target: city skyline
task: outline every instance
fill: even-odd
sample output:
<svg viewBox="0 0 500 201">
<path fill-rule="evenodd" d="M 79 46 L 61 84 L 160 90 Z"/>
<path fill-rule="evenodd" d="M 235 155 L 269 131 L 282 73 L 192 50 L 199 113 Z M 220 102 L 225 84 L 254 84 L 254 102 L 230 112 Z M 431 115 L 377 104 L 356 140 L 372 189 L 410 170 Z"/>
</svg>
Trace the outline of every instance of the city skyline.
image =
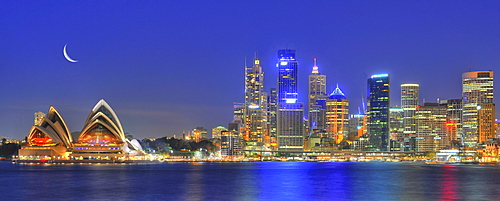
<svg viewBox="0 0 500 201">
<path fill-rule="evenodd" d="M 305 3 L 266 2 L 266 9 L 251 0 L 238 3 L 204 2 L 191 3 L 171 2 L 145 3 L 99 2 L 100 4 L 63 2 L 53 3 L 35 2 L 25 5 L 19 2 L 0 2 L 0 33 L 3 37 L 0 47 L 0 64 L 3 87 L 0 93 L 0 103 L 3 113 L 0 117 L 0 135 L 20 139 L 26 137 L 33 122 L 33 114 L 52 105 L 62 111 L 69 128 L 80 129 L 90 107 L 101 97 L 113 105 L 124 125 L 124 130 L 139 138 L 181 135 L 183 130 L 187 131 L 200 126 L 210 129 L 219 125 L 225 125 L 232 120 L 232 102 L 244 102 L 243 58 L 251 58 L 256 50 L 265 75 L 264 91 L 270 93 L 269 87 L 276 87 L 276 51 L 286 48 L 296 50 L 299 63 L 299 78 L 298 101 L 307 104 L 307 78 L 313 67 L 313 58 L 317 58 L 320 73 L 328 76 L 326 93 L 330 94 L 338 84 L 350 101 L 351 112 L 361 105 L 362 96 L 366 102 L 366 81 L 372 74 L 387 73 L 391 78 L 391 106 L 399 105 L 400 84 L 415 83 L 420 85 L 420 103 L 434 102 L 438 99 L 461 99 L 461 75 L 466 71 L 497 70 L 500 63 L 500 38 L 500 2 L 400 2 L 394 1 L 372 2 L 309 2 Z M 67 53 L 78 63 L 69 63 L 61 52 L 67 43 Z M 290 10 L 294 11 L 294 15 L 286 15 Z M 290 16 L 286 20 L 279 16 Z M 500 93 L 497 86 L 495 92 Z"/>
</svg>

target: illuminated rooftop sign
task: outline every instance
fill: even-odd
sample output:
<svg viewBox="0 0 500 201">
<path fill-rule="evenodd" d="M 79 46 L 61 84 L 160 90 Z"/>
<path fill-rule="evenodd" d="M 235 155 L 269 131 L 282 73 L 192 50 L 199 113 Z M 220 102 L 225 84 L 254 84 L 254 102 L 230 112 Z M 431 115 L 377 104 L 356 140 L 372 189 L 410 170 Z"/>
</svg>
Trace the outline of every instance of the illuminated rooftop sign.
<svg viewBox="0 0 500 201">
<path fill-rule="evenodd" d="M 401 86 L 414 86 L 418 87 L 420 85 L 418 84 L 401 84 Z"/>
<path fill-rule="evenodd" d="M 372 75 L 371 78 L 377 78 L 384 77 L 388 77 L 388 74 L 374 74 L 376 75 Z"/>
</svg>

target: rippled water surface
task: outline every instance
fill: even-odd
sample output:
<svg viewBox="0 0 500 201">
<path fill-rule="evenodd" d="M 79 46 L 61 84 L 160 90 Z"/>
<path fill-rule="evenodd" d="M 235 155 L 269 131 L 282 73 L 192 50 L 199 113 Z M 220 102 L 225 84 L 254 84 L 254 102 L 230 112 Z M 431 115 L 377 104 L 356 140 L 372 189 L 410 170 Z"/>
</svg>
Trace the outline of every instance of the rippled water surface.
<svg viewBox="0 0 500 201">
<path fill-rule="evenodd" d="M 346 162 L 326 163 L 304 162 L 267 162 L 245 163 L 178 163 L 115 165 L 23 165 L 0 161 L 0 191 L 2 200 L 454 200 L 458 199 L 473 200 L 497 200 L 500 195 L 500 166 L 476 165 L 432 165 L 416 163 L 360 163 Z"/>
</svg>

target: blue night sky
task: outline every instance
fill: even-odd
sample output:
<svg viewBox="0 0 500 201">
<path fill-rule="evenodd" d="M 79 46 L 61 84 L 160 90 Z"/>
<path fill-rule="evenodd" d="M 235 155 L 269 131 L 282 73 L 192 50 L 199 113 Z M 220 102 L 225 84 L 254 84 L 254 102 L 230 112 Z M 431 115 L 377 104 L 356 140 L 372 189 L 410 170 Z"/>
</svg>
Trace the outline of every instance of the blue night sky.
<svg viewBox="0 0 500 201">
<path fill-rule="evenodd" d="M 420 83 L 421 101 L 435 102 L 437 98 L 446 99 L 461 98 L 461 74 L 469 70 L 493 70 L 500 74 L 500 1 L 252 1 L 0 1 L 0 135 L 18 139 L 25 137 L 33 123 L 33 113 L 39 111 L 46 112 L 51 104 L 58 109 L 72 131 L 79 131 L 93 106 L 103 97 L 118 114 L 125 130 L 138 138 L 180 135 L 182 131 L 201 126 L 210 129 L 218 125 L 225 125 L 232 120 L 232 102 L 242 102 L 244 90 L 244 58 L 252 59 L 256 51 L 266 74 L 265 89 L 276 86 L 276 71 L 277 51 L 286 47 L 296 50 L 296 57 L 299 62 L 299 74 L 300 102 L 306 102 L 307 78 L 312 69 L 313 58 L 317 58 L 320 72 L 327 75 L 328 91 L 332 91 L 337 82 L 351 102 L 352 113 L 356 113 L 362 97 L 366 97 L 366 82 L 371 74 L 389 73 L 391 77 L 391 105 L 400 105 L 400 83 Z M 69 55 L 80 62 L 71 64 L 63 56 L 62 49 L 66 43 Z M 495 88 L 495 103 L 499 103 L 499 87 Z"/>
</svg>

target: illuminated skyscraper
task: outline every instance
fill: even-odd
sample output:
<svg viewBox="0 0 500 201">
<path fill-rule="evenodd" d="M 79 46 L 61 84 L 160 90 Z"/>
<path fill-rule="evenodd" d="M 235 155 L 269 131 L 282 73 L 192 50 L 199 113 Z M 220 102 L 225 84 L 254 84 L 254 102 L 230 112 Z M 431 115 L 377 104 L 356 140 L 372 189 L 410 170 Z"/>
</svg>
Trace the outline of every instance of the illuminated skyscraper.
<svg viewBox="0 0 500 201">
<path fill-rule="evenodd" d="M 389 114 L 390 100 L 389 102 L 390 89 L 389 74 L 377 74 L 372 76 L 368 80 L 368 135 L 370 143 L 368 150 L 379 151 L 388 151 L 389 129 Z"/>
<path fill-rule="evenodd" d="M 298 87 L 297 83 L 298 79 L 298 63 L 295 58 L 295 50 L 283 49 L 285 50 L 279 50 L 278 55 L 278 61 L 277 65 L 278 69 L 278 76 L 277 80 L 278 92 L 277 132 L 278 151 L 303 151 L 304 143 L 303 104 L 297 102 L 298 98 Z"/>
<path fill-rule="evenodd" d="M 421 152 L 435 152 L 439 150 L 445 149 L 449 144 L 448 138 L 446 135 L 446 124 L 447 108 L 446 106 L 442 106 L 437 103 L 424 103 L 424 105 L 417 107 L 416 115 L 417 119 L 417 124 L 416 151 Z"/>
<path fill-rule="evenodd" d="M 402 142 L 402 148 L 401 146 L 402 151 L 415 151 L 414 147 L 416 146 L 414 144 L 415 140 L 417 127 L 416 118 L 416 109 L 419 105 L 419 84 L 401 84 L 401 106 L 403 110 L 403 135 L 397 138 Z"/>
<path fill-rule="evenodd" d="M 319 74 L 318 68 L 316 64 L 316 58 L 314 58 L 314 64 L 312 72 L 309 76 L 308 89 L 308 107 L 309 125 L 309 129 L 313 130 L 314 129 L 325 129 L 325 110 L 324 106 L 322 102 L 326 101 L 326 75 Z"/>
<path fill-rule="evenodd" d="M 467 72 L 462 74 L 462 103 L 463 107 L 462 120 L 462 137 L 465 144 L 471 147 L 475 147 L 480 141 L 480 136 L 481 126 L 486 128 L 482 131 L 490 130 L 489 128 L 494 127 L 494 115 L 493 111 L 495 106 L 493 102 L 493 71 L 475 71 L 473 72 Z M 492 136 L 495 134 L 487 133 L 483 133 L 484 136 Z M 488 109 L 482 110 L 483 107 Z"/>
<path fill-rule="evenodd" d="M 402 108 L 401 108 L 394 107 L 390 108 L 390 115 L 389 113 L 390 121 L 390 145 L 391 151 L 401 151 L 404 146 L 404 141 L 403 137 L 404 129 L 403 125 L 404 117 L 404 109 Z"/>
<path fill-rule="evenodd" d="M 457 143 L 461 142 L 462 137 L 462 99 L 452 99 L 448 100 L 440 100 L 440 105 L 446 106 L 447 108 L 446 132 L 450 142 L 453 143 Z"/>
<path fill-rule="evenodd" d="M 245 66 L 245 112 L 244 116 L 245 132 L 245 140 L 252 142 L 264 142 L 265 134 L 267 130 L 267 95 L 264 91 L 264 73 L 260 65 L 260 61 L 255 57 L 252 68 Z"/>
<path fill-rule="evenodd" d="M 347 137 L 348 133 L 349 113 L 349 102 L 344 94 L 338 86 L 330 95 L 326 103 L 326 124 L 327 130 L 329 137 L 334 139 L 335 143 L 338 144 Z"/>
<path fill-rule="evenodd" d="M 268 97 L 268 116 L 268 127 L 270 139 L 271 144 L 276 144 L 277 142 L 277 116 L 276 118 L 278 103 L 277 99 L 278 100 L 277 96 L 278 96 L 276 87 L 271 87 L 270 89 L 270 93 Z"/>
<path fill-rule="evenodd" d="M 495 132 L 495 104 L 493 103 L 484 103 L 479 106 L 478 111 L 478 124 L 479 142 L 483 142 L 493 138 L 496 138 Z"/>
</svg>

